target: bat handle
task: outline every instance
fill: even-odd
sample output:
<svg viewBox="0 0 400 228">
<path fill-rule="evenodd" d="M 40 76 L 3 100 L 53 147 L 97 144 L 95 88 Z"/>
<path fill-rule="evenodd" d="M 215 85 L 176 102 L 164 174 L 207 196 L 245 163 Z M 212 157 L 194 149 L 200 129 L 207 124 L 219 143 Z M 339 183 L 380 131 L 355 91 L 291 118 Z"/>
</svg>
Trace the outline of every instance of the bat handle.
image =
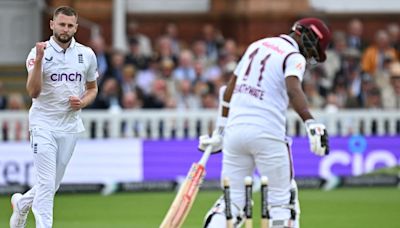
<svg viewBox="0 0 400 228">
<path fill-rule="evenodd" d="M 205 166 L 205 165 L 207 162 L 212 151 L 212 145 L 208 145 L 205 150 L 199 162 L 200 165 Z"/>
</svg>

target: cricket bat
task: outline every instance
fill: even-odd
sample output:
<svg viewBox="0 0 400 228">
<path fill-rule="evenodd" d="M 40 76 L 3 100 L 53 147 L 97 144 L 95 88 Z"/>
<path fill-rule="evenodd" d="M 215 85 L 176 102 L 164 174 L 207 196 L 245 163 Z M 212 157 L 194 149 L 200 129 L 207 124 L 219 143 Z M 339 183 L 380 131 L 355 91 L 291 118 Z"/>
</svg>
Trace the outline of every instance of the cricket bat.
<svg viewBox="0 0 400 228">
<path fill-rule="evenodd" d="M 194 202 L 201 184 L 206 174 L 205 170 L 205 166 L 212 151 L 212 147 L 213 146 L 209 145 L 204 152 L 201 158 L 198 163 L 193 163 L 187 175 L 185 180 L 182 184 L 164 219 L 161 224 L 159 228 L 180 228 L 184 222 Z"/>
</svg>

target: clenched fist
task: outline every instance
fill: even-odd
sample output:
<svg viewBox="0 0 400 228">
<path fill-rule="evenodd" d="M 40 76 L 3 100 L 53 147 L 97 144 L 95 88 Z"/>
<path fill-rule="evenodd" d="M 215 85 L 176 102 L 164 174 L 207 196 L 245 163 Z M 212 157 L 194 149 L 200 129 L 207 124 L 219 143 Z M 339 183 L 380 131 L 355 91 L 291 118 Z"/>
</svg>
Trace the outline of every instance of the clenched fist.
<svg viewBox="0 0 400 228">
<path fill-rule="evenodd" d="M 75 111 L 77 111 L 83 107 L 83 105 L 82 101 L 79 97 L 75 96 L 70 96 L 69 99 L 70 107 Z"/>
<path fill-rule="evenodd" d="M 41 60 L 44 56 L 44 51 L 46 48 L 46 42 L 37 42 L 36 45 L 36 60 Z"/>
</svg>

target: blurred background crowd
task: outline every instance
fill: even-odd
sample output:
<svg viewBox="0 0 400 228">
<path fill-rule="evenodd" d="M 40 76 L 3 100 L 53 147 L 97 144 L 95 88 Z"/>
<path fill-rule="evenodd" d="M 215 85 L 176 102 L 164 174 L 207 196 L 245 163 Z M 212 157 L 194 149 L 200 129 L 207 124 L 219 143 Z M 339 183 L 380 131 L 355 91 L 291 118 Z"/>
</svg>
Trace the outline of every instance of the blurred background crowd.
<svg viewBox="0 0 400 228">
<path fill-rule="evenodd" d="M 172 23 L 167 24 L 162 34 L 155 40 L 149 39 L 145 34 L 137 32 L 138 24 L 133 21 L 128 27 L 129 52 L 111 50 L 106 46 L 103 37 L 95 37 L 89 44 L 94 50 L 98 59 L 100 77 L 99 82 L 99 95 L 91 108 L 96 109 L 125 109 L 162 108 L 186 110 L 190 109 L 213 108 L 217 106 L 218 87 L 227 83 L 244 50 L 239 48 L 235 40 L 222 34 L 219 29 L 210 24 L 205 24 L 198 38 L 188 43 L 181 40 L 178 27 Z M 303 83 L 304 88 L 312 108 L 334 111 L 343 108 L 369 108 L 400 109 L 400 26 L 396 23 L 391 23 L 376 32 L 372 42 L 366 43 L 363 34 L 363 24 L 361 20 L 355 18 L 348 22 L 347 30 L 332 30 L 333 39 L 327 55 L 327 59 L 325 63 L 308 68 Z"/>
<path fill-rule="evenodd" d="M 169 109 L 188 110 L 210 108 L 217 108 L 218 89 L 228 81 L 245 48 L 249 43 L 243 44 L 223 32 L 221 28 L 211 23 L 203 23 L 201 30 L 193 40 L 183 39 L 179 26 L 175 23 L 165 23 L 161 33 L 151 37 L 140 29 L 141 24 L 134 20 L 129 20 L 126 27 L 127 50 L 120 50 L 112 47 L 100 33 L 84 43 L 95 51 L 97 57 L 99 76 L 98 80 L 99 92 L 96 101 L 88 108 L 118 111 L 129 109 Z M 311 107 L 332 112 L 342 109 L 356 108 L 375 109 L 400 109 L 400 27 L 398 23 L 390 22 L 374 31 L 374 37 L 366 37 L 363 21 L 355 17 L 348 21 L 345 29 L 332 29 L 333 39 L 327 54 L 327 59 L 325 63 L 309 67 L 302 83 Z M 3 84 L 0 77 L 0 110 L 16 110 L 29 108 L 30 100 L 22 93 L 5 93 Z"/>
</svg>

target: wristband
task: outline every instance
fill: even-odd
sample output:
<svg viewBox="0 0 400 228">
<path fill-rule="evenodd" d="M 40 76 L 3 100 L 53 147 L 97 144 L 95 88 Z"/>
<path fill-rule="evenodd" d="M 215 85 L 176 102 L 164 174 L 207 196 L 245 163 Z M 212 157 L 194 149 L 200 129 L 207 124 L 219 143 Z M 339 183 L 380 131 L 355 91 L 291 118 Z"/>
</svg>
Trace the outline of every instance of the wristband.
<svg viewBox="0 0 400 228">
<path fill-rule="evenodd" d="M 308 125 L 315 122 L 315 120 L 313 119 L 307 119 L 307 120 L 303 122 L 305 123 L 303 124 Z"/>
<path fill-rule="evenodd" d="M 230 108 L 230 103 L 222 100 L 221 103 L 222 107 L 229 108 Z"/>
</svg>

